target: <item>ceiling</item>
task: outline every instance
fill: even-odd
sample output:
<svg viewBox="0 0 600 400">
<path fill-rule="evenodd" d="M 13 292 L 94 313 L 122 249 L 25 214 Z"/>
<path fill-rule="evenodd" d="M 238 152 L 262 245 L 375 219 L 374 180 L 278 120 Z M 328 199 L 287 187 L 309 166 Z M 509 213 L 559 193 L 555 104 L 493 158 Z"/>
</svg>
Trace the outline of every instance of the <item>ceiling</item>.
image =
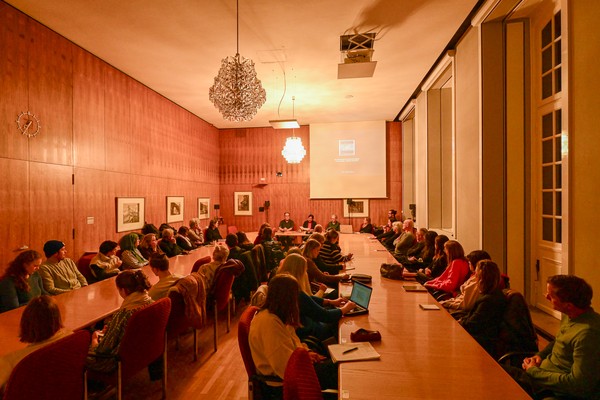
<svg viewBox="0 0 600 400">
<path fill-rule="evenodd" d="M 225 121 L 208 98 L 208 92 L 220 67 L 221 59 L 236 54 L 236 1 L 229 0 L 4 0 L 10 4 L 149 87 L 218 128 L 232 128 L 269 126 L 269 120 L 292 118 L 292 96 L 295 96 L 295 117 L 302 124 L 348 121 L 393 120 L 412 94 L 477 2 L 470 0 L 239 0 L 239 53 L 255 62 L 258 77 L 267 93 L 267 100 L 252 121 L 242 123 Z M 337 64 L 341 62 L 339 36 L 357 32 L 377 32 L 373 60 L 378 62 L 372 78 L 337 79 Z"/>
</svg>

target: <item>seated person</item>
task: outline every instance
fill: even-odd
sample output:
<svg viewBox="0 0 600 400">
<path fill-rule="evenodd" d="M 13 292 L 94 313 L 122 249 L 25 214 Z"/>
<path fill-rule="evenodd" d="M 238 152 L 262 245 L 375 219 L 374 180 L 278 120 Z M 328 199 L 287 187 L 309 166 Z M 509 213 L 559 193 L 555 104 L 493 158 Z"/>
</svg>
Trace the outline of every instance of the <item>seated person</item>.
<svg viewBox="0 0 600 400">
<path fill-rule="evenodd" d="M 280 243 L 272 239 L 272 230 L 269 226 L 263 229 L 263 238 L 261 244 L 264 248 L 266 267 L 267 271 L 270 272 L 274 270 L 279 266 L 279 262 L 284 258 L 284 253 Z"/>
<path fill-rule="evenodd" d="M 215 274 L 218 268 L 219 267 L 226 262 L 229 254 L 229 250 L 226 246 L 220 245 L 216 245 L 212 256 L 213 260 L 210 262 L 201 266 L 198 272 L 204 277 L 206 291 L 209 292 L 213 286 Z"/>
<path fill-rule="evenodd" d="M 264 230 L 265 228 L 270 227 L 270 224 L 265 222 L 259 227 L 258 233 L 254 241 L 254 245 L 260 244 L 262 243 Z"/>
<path fill-rule="evenodd" d="M 415 243 L 407 252 L 407 261 L 422 259 L 422 254 L 425 248 L 425 237 L 428 232 L 428 228 L 420 227 L 414 235 L 415 237 Z"/>
<path fill-rule="evenodd" d="M 500 272 L 496 263 L 490 260 L 481 260 L 477 264 L 475 273 L 478 296 L 472 308 L 465 317 L 459 319 L 460 324 L 465 328 L 490 355 L 493 356 L 507 304 L 506 298 L 500 286 Z"/>
<path fill-rule="evenodd" d="M 431 293 L 440 292 L 437 297 L 442 293 L 443 293 L 452 298 L 466 280 L 470 272 L 467 260 L 464 255 L 464 251 L 462 245 L 458 242 L 454 240 L 450 240 L 444 244 L 444 249 L 448 262 L 448 266 L 444 272 L 440 276 L 425 283 L 424 285 Z"/>
<path fill-rule="evenodd" d="M 509 368 L 509 372 L 530 395 L 535 396 L 541 394 L 562 399 L 597 399 L 600 392 L 600 355 L 598 351 L 600 347 L 600 316 L 591 306 L 593 292 L 592 287 L 584 280 L 574 275 L 557 275 L 548 277 L 546 298 L 551 302 L 553 309 L 562 313 L 560 328 L 554 340 L 534 356 L 525 358 L 521 368 Z"/>
<path fill-rule="evenodd" d="M 221 235 L 218 229 L 218 222 L 214 220 L 210 220 L 205 236 L 205 243 L 209 243 L 216 242 L 222 239 Z"/>
<path fill-rule="evenodd" d="M 329 231 L 328 230 L 332 229 L 339 232 L 340 230 L 340 223 L 337 219 L 337 215 L 336 214 L 332 214 L 331 216 L 331 220 L 328 223 L 325 229 L 325 230 Z"/>
<path fill-rule="evenodd" d="M 245 232 L 239 230 L 236 234 L 238 240 L 238 244 L 242 249 L 246 251 L 251 250 L 254 246 L 254 245 L 248 238 Z"/>
<path fill-rule="evenodd" d="M 408 251 L 414 246 L 416 241 L 415 236 L 413 232 L 414 225 L 412 219 L 406 219 L 401 226 L 401 232 L 392 243 L 393 244 L 394 252 L 393 254 L 397 261 L 403 264 L 408 264 Z M 399 223 L 394 223 L 394 229 L 398 229 Z"/>
<path fill-rule="evenodd" d="M 74 261 L 66 257 L 67 252 L 63 242 L 56 240 L 50 240 L 45 243 L 43 249 L 47 259 L 40 265 L 39 274 L 41 276 L 44 288 L 48 293 L 54 295 L 64 293 L 74 289 L 77 289 L 88 284 L 86 279 L 79 271 Z"/>
<path fill-rule="evenodd" d="M 230 233 L 226 236 L 225 241 L 226 244 L 229 250 L 229 254 L 228 259 L 240 259 L 241 254 L 247 250 L 242 249 L 238 244 L 238 236 L 235 234 Z"/>
<path fill-rule="evenodd" d="M 396 217 L 397 213 L 397 211 L 393 209 L 389 209 L 387 217 L 388 217 L 388 222 L 384 225 L 381 227 L 374 230 L 374 234 L 377 238 L 381 240 L 381 235 L 388 233 L 391 231 L 392 225 L 394 222 L 398 221 Z"/>
<path fill-rule="evenodd" d="M 361 226 L 359 230 L 360 233 L 367 233 L 371 234 L 374 232 L 374 228 L 371 222 L 371 221 L 370 217 L 365 217 Z"/>
<path fill-rule="evenodd" d="M 162 231 L 162 238 L 159 244 L 160 249 L 170 258 L 182 254 L 187 254 L 187 252 L 177 245 L 173 230 L 167 228 Z"/>
<path fill-rule="evenodd" d="M 317 224 L 315 220 L 314 221 L 314 216 L 313 214 L 309 214 L 307 218 L 307 220 L 305 220 L 300 228 L 301 231 L 309 234 L 314 232 L 313 231 Z"/>
<path fill-rule="evenodd" d="M 143 271 L 139 270 L 128 270 L 124 271 L 117 276 L 115 281 L 118 293 L 123 299 L 121 306 L 112 316 L 110 320 L 101 331 L 93 331 L 90 349 L 91 356 L 88 357 L 87 363 L 87 367 L 92 370 L 103 372 L 113 372 L 116 368 L 116 362 L 114 358 L 110 358 L 94 357 L 93 355 L 116 355 L 119 349 L 120 342 L 125 332 L 126 326 L 130 317 L 140 308 L 151 304 L 153 301 L 149 296 L 147 291 L 151 286 L 146 276 Z"/>
<path fill-rule="evenodd" d="M 172 286 L 176 284 L 179 279 L 183 278 L 183 276 L 178 274 L 173 274 L 169 269 L 169 260 L 167 256 L 163 254 L 164 255 L 158 255 L 150 259 L 150 267 L 152 271 L 160 280 L 149 289 L 148 294 L 155 301 L 161 298 L 166 297 L 169 290 Z"/>
<path fill-rule="evenodd" d="M 285 211 L 284 215 L 284 219 L 280 221 L 278 231 L 283 233 L 288 232 L 292 232 L 294 229 L 294 222 L 290 218 L 290 213 Z M 279 236 L 279 242 L 283 245 L 285 249 L 289 248 L 292 243 L 292 238 L 285 236 Z"/>
<path fill-rule="evenodd" d="M 119 241 L 119 245 L 122 251 L 121 258 L 123 262 L 122 266 L 122 270 L 137 269 L 142 267 L 148 264 L 148 260 L 143 256 L 138 249 L 140 242 L 139 235 L 136 233 L 130 233 L 123 236 Z"/>
<path fill-rule="evenodd" d="M 307 347 L 302 344 L 295 331 L 301 324 L 298 309 L 299 287 L 295 278 L 287 274 L 281 274 L 274 277 L 269 283 L 265 304 L 252 320 L 248 338 L 252 356 L 257 372 L 262 375 L 275 375 L 282 379 L 289 359 L 293 351 L 299 347 Z M 309 352 L 322 388 L 337 388 L 337 367 L 315 352 Z M 261 384 L 261 393 L 267 398 L 282 398 L 282 382 L 266 382 Z"/>
<path fill-rule="evenodd" d="M 353 257 L 352 252 L 346 255 L 342 255 L 341 250 L 339 246 L 339 233 L 334 230 L 328 230 L 325 235 L 325 240 L 320 250 L 319 256 L 325 264 L 339 267 L 334 273 L 338 273 L 342 269 L 344 263 L 350 261 Z"/>
<path fill-rule="evenodd" d="M 158 245 L 158 241 L 156 236 L 153 232 L 148 234 L 144 235 L 138 247 L 140 253 L 146 260 L 150 260 L 152 257 L 157 256 L 163 255 L 164 253 Z"/>
<path fill-rule="evenodd" d="M 450 239 L 445 235 L 436 235 L 434 242 L 434 255 L 431 264 L 427 267 L 419 269 L 416 275 L 416 280 L 422 284 L 432 279 L 439 277 L 445 270 L 448 264 L 446 255 L 444 249 L 444 245 Z M 431 231 L 427 234 L 434 234 L 435 232 Z"/>
<path fill-rule="evenodd" d="M 23 311 L 20 321 L 20 341 L 27 344 L 29 346 L 8 354 L 0 358 L 0 393 L 2 388 L 8 380 L 13 369 L 23 358 L 37 350 L 49 344 L 70 334 L 63 326 L 60 310 L 56 302 L 51 296 L 46 295 L 42 295 L 32 299 Z M 48 367 L 51 368 L 52 360 L 48 360 Z M 36 371 L 31 371 L 33 377 Z M 31 384 L 36 384 L 33 380 Z"/>
<path fill-rule="evenodd" d="M 451 314 L 457 319 L 458 319 L 464 316 L 472 309 L 475 302 L 479 296 L 479 292 L 477 284 L 477 277 L 475 273 L 476 267 L 479 261 L 486 260 L 491 260 L 490 256 L 486 251 L 480 250 L 476 250 L 469 253 L 466 257 L 468 261 L 471 272 L 471 276 L 460 286 L 459 294 L 455 297 L 450 299 L 444 300 L 440 302 L 445 308 L 449 309 Z"/>
<path fill-rule="evenodd" d="M 422 244 L 422 248 L 419 254 L 411 254 L 413 249 L 409 250 L 407 263 L 408 263 L 412 266 L 422 268 L 429 267 L 433 261 L 433 258 L 435 254 L 435 240 L 438 236 L 437 232 L 433 231 L 426 231 L 423 236 Z"/>
<path fill-rule="evenodd" d="M 187 232 L 187 236 L 190 240 L 195 246 L 199 246 L 203 244 L 204 240 L 203 234 L 201 229 L 200 224 L 198 219 L 195 218 L 189 221 L 189 229 Z"/>
<path fill-rule="evenodd" d="M 337 337 L 338 323 L 341 317 L 356 306 L 353 302 L 346 302 L 343 298 L 338 298 L 334 300 L 324 299 L 318 296 L 313 296 L 310 285 L 307 273 L 307 263 L 305 258 L 299 254 L 288 254 L 278 269 L 277 274 L 287 273 L 295 277 L 298 282 L 300 288 L 299 295 L 299 306 L 301 326 L 295 331 L 302 341 L 309 336 L 313 336 L 320 340 L 325 340 L 331 337 Z M 333 306 L 333 308 L 323 308 L 326 306 Z"/>
<path fill-rule="evenodd" d="M 175 236 L 176 242 L 179 247 L 186 251 L 191 251 L 198 247 L 194 244 L 192 242 L 188 237 L 189 228 L 185 227 L 186 226 L 181 226 L 178 230 L 176 235 Z"/>
<path fill-rule="evenodd" d="M 117 257 L 116 254 L 118 247 L 118 243 L 108 240 L 103 242 L 102 242 L 99 248 L 99 252 L 94 256 L 90 262 L 90 269 L 95 278 L 99 281 L 116 275 L 120 272 L 120 268 L 122 264 L 122 260 Z"/>
<path fill-rule="evenodd" d="M 43 294 L 48 294 L 45 290 L 43 286 L 42 280 L 37 271 L 42 261 L 42 257 L 36 250 L 25 250 L 18 255 L 9 265 L 4 274 L 0 279 L 0 313 L 28 304 L 32 298 L 37 297 Z"/>
<path fill-rule="evenodd" d="M 320 270 L 315 263 L 315 260 L 318 256 L 321 249 L 321 245 L 316 239 L 309 239 L 303 248 L 302 255 L 307 259 L 307 271 L 310 282 L 322 283 L 330 287 L 338 288 L 337 286 L 342 279 L 346 279 L 349 275 L 331 275 Z"/>
<path fill-rule="evenodd" d="M 319 233 L 323 234 L 324 232 L 325 231 L 323 226 L 319 224 L 317 224 L 314 229 L 314 232 L 312 233 Z"/>
<path fill-rule="evenodd" d="M 399 221 L 395 221 L 392 225 L 390 235 L 385 235 L 387 234 L 382 235 L 380 241 L 385 248 L 393 253 L 395 249 L 397 243 L 397 239 L 402 235 L 403 223 Z"/>
</svg>

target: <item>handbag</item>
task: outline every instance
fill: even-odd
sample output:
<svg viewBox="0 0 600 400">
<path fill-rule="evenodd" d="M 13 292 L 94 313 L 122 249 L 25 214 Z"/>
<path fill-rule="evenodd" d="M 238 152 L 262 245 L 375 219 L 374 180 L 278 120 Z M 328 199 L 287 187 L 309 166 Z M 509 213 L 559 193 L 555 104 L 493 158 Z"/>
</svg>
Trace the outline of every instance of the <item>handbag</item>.
<svg viewBox="0 0 600 400">
<path fill-rule="evenodd" d="M 380 272 L 383 277 L 390 279 L 399 280 L 403 280 L 403 271 L 404 267 L 400 264 L 396 264 L 382 263 L 380 268 Z"/>
</svg>

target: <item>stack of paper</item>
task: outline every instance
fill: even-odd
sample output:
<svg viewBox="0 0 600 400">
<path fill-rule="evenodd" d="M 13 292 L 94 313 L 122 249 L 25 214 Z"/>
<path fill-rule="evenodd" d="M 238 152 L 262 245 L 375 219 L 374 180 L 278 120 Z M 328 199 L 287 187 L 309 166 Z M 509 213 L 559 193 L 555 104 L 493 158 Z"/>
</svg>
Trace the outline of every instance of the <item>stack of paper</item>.
<svg viewBox="0 0 600 400">
<path fill-rule="evenodd" d="M 379 359 L 380 355 L 369 342 L 355 342 L 357 343 L 334 344 L 328 346 L 329 352 L 333 361 L 338 362 L 355 361 Z"/>
</svg>

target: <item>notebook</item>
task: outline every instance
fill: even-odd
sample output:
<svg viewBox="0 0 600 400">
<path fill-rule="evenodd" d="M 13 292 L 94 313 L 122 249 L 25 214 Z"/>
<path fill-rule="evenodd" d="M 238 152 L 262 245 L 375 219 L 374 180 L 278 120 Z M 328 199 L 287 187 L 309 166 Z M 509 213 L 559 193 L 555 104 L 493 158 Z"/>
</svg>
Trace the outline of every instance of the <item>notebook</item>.
<svg viewBox="0 0 600 400">
<path fill-rule="evenodd" d="M 414 285 L 403 285 L 403 289 L 407 292 L 427 292 L 427 289 L 421 285 L 416 284 Z"/>
<path fill-rule="evenodd" d="M 346 313 L 345 316 L 351 316 L 364 314 L 368 313 L 368 308 L 372 292 L 372 288 L 357 281 L 354 281 L 350 297 L 350 301 L 354 302 L 357 305 L 354 309 Z"/>
<path fill-rule="evenodd" d="M 332 359 L 335 362 L 353 361 L 372 360 L 379 359 L 380 355 L 369 342 L 361 342 L 357 343 L 335 344 L 327 346 Z"/>
</svg>

